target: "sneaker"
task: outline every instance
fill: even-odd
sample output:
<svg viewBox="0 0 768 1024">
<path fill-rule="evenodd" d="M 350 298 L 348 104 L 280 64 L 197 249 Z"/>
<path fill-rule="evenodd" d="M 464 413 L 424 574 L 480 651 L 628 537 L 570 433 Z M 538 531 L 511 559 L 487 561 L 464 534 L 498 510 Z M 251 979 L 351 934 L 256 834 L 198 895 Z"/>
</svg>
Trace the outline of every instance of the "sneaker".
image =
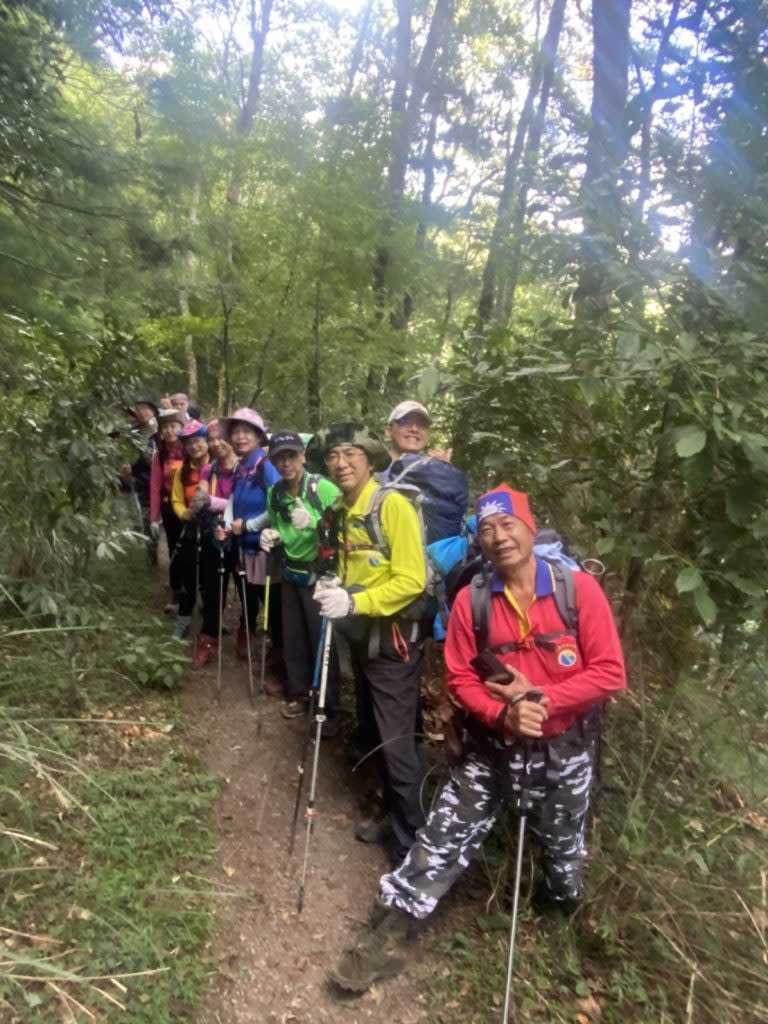
<svg viewBox="0 0 768 1024">
<path fill-rule="evenodd" d="M 308 711 L 308 706 L 306 702 L 298 700 L 290 700 L 284 702 L 281 708 L 281 716 L 287 719 L 291 719 L 304 716 Z"/>
<path fill-rule="evenodd" d="M 185 640 L 189 637 L 191 626 L 192 617 L 188 615 L 184 616 L 178 615 L 175 626 L 172 634 L 173 638 L 180 640 Z"/>
<path fill-rule="evenodd" d="M 402 970 L 408 959 L 408 941 L 412 923 L 410 915 L 394 908 L 386 907 L 378 901 L 371 919 L 354 947 L 346 951 L 327 975 L 330 981 L 344 990 L 353 993 L 363 993 L 377 980 L 394 976 Z"/>
<path fill-rule="evenodd" d="M 358 824 L 355 829 L 355 837 L 362 842 L 369 843 L 382 843 L 389 838 L 393 831 L 391 820 L 389 813 L 385 811 L 381 811 L 378 815 L 369 817 Z"/>
<path fill-rule="evenodd" d="M 216 638 L 203 634 L 198 638 L 197 649 L 193 661 L 195 667 L 201 668 L 216 660 L 218 653 L 218 642 Z"/>
</svg>

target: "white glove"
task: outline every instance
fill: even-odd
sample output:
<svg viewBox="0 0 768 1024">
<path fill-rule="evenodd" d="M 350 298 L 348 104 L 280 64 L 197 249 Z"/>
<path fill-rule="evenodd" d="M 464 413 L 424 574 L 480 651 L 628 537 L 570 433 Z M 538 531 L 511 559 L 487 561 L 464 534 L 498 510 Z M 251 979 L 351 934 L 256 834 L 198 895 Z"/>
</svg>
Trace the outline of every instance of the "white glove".
<svg viewBox="0 0 768 1024">
<path fill-rule="evenodd" d="M 322 616 L 332 620 L 349 615 L 352 607 L 352 599 L 348 592 L 339 585 L 337 580 L 336 585 L 328 585 L 321 588 L 319 582 L 316 586 L 312 597 L 319 603 Z"/>
<path fill-rule="evenodd" d="M 160 523 L 157 521 L 155 521 L 150 524 L 150 528 L 149 532 L 151 540 L 154 542 L 158 541 L 160 536 Z"/>
<path fill-rule="evenodd" d="M 319 595 L 321 591 L 331 588 L 337 588 L 341 586 L 341 581 L 340 577 L 328 573 L 323 575 L 317 581 L 313 593 L 313 598 L 319 601 Z"/>
<path fill-rule="evenodd" d="M 290 520 L 293 527 L 298 530 L 304 530 L 310 527 L 312 522 L 310 514 L 303 504 L 301 497 L 296 497 L 294 507 L 290 515 Z"/>
<path fill-rule="evenodd" d="M 261 550 L 268 552 L 281 543 L 281 536 L 277 530 L 270 528 L 266 528 L 261 531 L 260 540 L 260 546 Z"/>
</svg>

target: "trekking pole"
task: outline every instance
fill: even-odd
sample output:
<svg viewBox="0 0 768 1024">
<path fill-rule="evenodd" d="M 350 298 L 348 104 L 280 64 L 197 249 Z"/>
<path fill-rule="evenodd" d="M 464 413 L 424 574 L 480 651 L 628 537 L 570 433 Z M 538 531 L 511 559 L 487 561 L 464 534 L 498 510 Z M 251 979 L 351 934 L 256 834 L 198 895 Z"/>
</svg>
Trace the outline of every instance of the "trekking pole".
<svg viewBox="0 0 768 1024">
<path fill-rule="evenodd" d="M 327 619 L 322 617 L 320 635 L 314 668 L 310 697 L 309 719 L 297 768 L 297 788 L 288 848 L 288 854 L 293 855 L 294 850 L 300 804 L 304 783 L 306 759 L 311 739 L 312 723 L 312 712 L 317 689 L 324 646 L 324 641 L 328 623 Z"/>
<path fill-rule="evenodd" d="M 511 919 L 504 1003 L 502 1018 L 503 1024 L 508 1024 L 511 998 L 511 992 L 519 902 L 524 844 L 527 815 L 533 805 L 533 801 L 526 785 L 526 779 L 529 769 L 527 745 L 523 743 L 523 767 L 520 791 L 515 802 L 519 817 L 512 913 Z M 537 691 L 531 691 L 524 695 L 526 700 L 540 701 L 542 694 Z"/>
<path fill-rule="evenodd" d="M 195 622 L 192 657 L 193 663 L 195 662 L 199 642 L 200 624 L 199 604 L 200 604 L 199 592 L 200 578 L 200 559 L 201 553 L 202 535 L 199 523 L 196 523 L 196 550 L 194 604 L 193 609 L 193 613 L 195 617 Z"/>
<path fill-rule="evenodd" d="M 224 598 L 225 562 L 224 555 L 224 545 L 222 542 L 219 549 L 219 602 L 218 609 L 219 613 L 218 624 L 217 672 L 216 685 L 216 693 L 217 701 L 221 702 L 222 668 L 222 650 L 223 628 Z"/>
<path fill-rule="evenodd" d="M 185 522 L 178 539 L 174 547 L 174 550 L 169 561 L 169 570 L 180 550 L 185 539 L 188 526 L 188 522 Z"/>
<path fill-rule="evenodd" d="M 250 628 L 248 613 L 247 588 L 247 577 L 246 572 L 245 557 L 241 540 L 239 548 L 239 560 L 240 568 L 238 573 L 241 581 L 241 591 L 246 640 L 246 645 L 248 668 L 248 676 L 249 696 L 252 704 L 255 702 L 255 698 Z"/>
<path fill-rule="evenodd" d="M 323 638 L 322 655 L 317 710 L 315 718 L 316 728 L 311 779 L 306 812 L 306 822 L 307 822 L 304 857 L 297 901 L 297 912 L 302 913 L 310 843 L 313 827 L 315 808 L 315 801 L 323 723 L 325 719 L 325 705 L 329 663 L 332 633 L 332 622 L 328 619 Z"/>
<path fill-rule="evenodd" d="M 261 646 L 260 687 L 262 694 L 265 688 L 266 652 L 268 629 L 271 581 L 271 552 L 267 551 L 265 561 L 265 587 L 263 607 L 262 641 Z"/>
</svg>

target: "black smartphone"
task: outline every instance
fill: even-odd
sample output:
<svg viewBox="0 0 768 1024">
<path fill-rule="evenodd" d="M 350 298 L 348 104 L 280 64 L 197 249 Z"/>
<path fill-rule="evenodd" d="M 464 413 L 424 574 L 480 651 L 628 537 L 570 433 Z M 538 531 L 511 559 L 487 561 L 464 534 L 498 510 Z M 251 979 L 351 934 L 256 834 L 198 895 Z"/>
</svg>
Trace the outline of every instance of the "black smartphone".
<svg viewBox="0 0 768 1024">
<path fill-rule="evenodd" d="M 504 683 L 513 681 L 514 676 L 514 670 L 505 665 L 489 650 L 484 650 L 469 662 L 484 682 Z"/>
</svg>

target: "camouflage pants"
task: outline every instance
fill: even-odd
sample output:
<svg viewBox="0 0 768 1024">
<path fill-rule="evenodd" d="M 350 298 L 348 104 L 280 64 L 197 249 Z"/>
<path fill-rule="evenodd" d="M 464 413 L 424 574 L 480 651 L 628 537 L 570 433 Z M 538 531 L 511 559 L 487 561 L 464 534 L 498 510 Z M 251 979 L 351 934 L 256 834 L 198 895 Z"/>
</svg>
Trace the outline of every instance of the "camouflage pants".
<svg viewBox="0 0 768 1024">
<path fill-rule="evenodd" d="M 592 760 L 590 747 L 580 738 L 572 742 L 555 743 L 560 762 L 552 779 L 553 760 L 543 749 L 526 753 L 521 743 L 489 752 L 472 751 L 455 768 L 410 851 L 400 866 L 380 879 L 382 902 L 419 918 L 427 917 L 469 864 L 490 831 L 505 799 L 514 802 L 523 785 L 532 803 L 527 818 L 528 829 L 539 845 L 544 880 L 554 898 L 578 899 L 582 888 L 582 866 L 586 853 L 584 836 L 592 775 Z"/>
</svg>

